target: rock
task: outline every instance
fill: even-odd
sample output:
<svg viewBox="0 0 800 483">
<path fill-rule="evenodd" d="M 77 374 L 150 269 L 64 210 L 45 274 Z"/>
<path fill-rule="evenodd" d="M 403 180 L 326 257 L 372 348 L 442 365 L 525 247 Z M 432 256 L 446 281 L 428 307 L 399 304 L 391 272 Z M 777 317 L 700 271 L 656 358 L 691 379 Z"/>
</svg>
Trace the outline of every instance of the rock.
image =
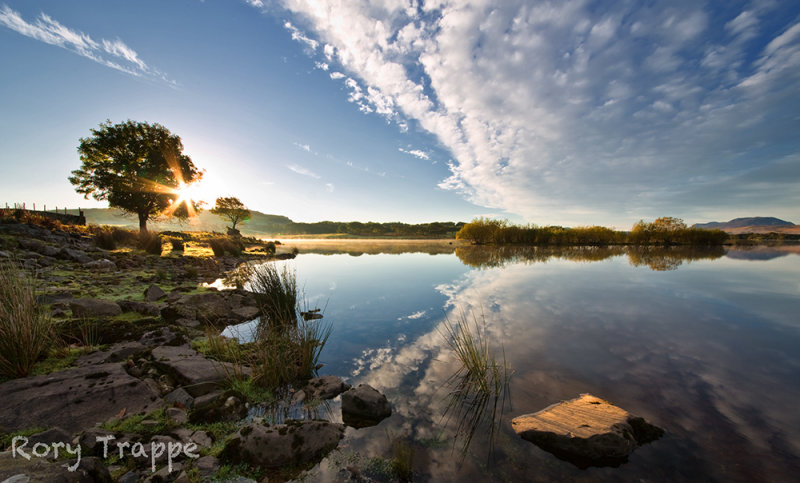
<svg viewBox="0 0 800 483">
<path fill-rule="evenodd" d="M 243 306 L 231 310 L 231 313 L 243 321 L 252 320 L 258 317 L 261 311 L 256 307 L 252 306 Z"/>
<path fill-rule="evenodd" d="M 138 342 L 147 347 L 152 347 L 162 345 L 179 345 L 185 341 L 185 337 L 179 334 L 174 333 L 169 327 L 163 327 L 152 331 L 144 332 Z"/>
<path fill-rule="evenodd" d="M 161 370 L 169 374 L 182 385 L 191 385 L 206 382 L 219 382 L 225 380 L 228 374 L 233 374 L 235 367 L 229 363 L 210 360 L 205 358 L 192 349 L 184 346 L 162 346 L 153 349 L 152 354 L 155 365 Z"/>
<path fill-rule="evenodd" d="M 331 399 L 348 390 L 352 387 L 340 379 L 339 377 L 330 375 L 310 379 L 303 391 L 308 399 L 320 399 L 324 400 Z"/>
<path fill-rule="evenodd" d="M 213 456 L 204 456 L 194 461 L 193 466 L 197 469 L 200 474 L 200 476 L 206 478 L 217 473 L 221 467 L 219 459 Z"/>
<path fill-rule="evenodd" d="M 178 388 L 164 396 L 164 400 L 170 403 L 176 403 L 186 408 L 192 408 L 193 406 L 194 398 L 186 391 L 182 388 Z"/>
<path fill-rule="evenodd" d="M 247 406 L 240 400 L 236 397 L 231 390 L 225 393 L 219 392 L 215 392 L 199 397 L 194 400 L 194 406 L 189 416 L 189 421 L 194 424 L 224 421 L 232 422 L 241 419 L 247 415 Z"/>
<path fill-rule="evenodd" d="M 146 301 L 151 302 L 157 301 L 167 296 L 167 294 L 159 287 L 153 284 L 152 284 L 144 291 L 144 297 Z"/>
<path fill-rule="evenodd" d="M 125 361 L 129 359 L 135 359 L 147 349 L 145 346 L 137 342 L 123 342 L 114 344 L 106 350 L 102 351 L 97 351 L 80 356 L 75 364 L 80 367 L 90 365 Z"/>
<path fill-rule="evenodd" d="M 12 256 L 10 252 L 0 250 L 0 258 L 11 258 Z"/>
<path fill-rule="evenodd" d="M 213 444 L 213 439 L 209 433 L 205 431 L 199 430 L 194 432 L 191 436 L 191 441 L 195 442 L 199 447 L 206 448 L 210 448 Z"/>
<path fill-rule="evenodd" d="M 180 425 L 186 423 L 188 420 L 188 416 L 185 410 L 178 408 L 173 407 L 167 409 L 166 412 L 167 417 L 170 421 Z"/>
<path fill-rule="evenodd" d="M 218 323 L 222 320 L 231 320 L 231 310 L 223 296 L 217 292 L 206 292 L 204 293 L 180 296 L 181 298 L 161 309 L 161 316 L 166 320 L 170 322 L 180 319 L 199 320 L 200 322 L 213 323 Z"/>
<path fill-rule="evenodd" d="M 337 446 L 344 433 L 344 425 L 321 421 L 290 422 L 282 425 L 266 426 L 256 423 L 249 424 L 240 429 L 238 433 L 227 442 L 222 454 L 222 458 L 237 462 L 242 462 L 270 468 L 311 464 L 319 461 L 328 453 Z"/>
<path fill-rule="evenodd" d="M 82 456 L 80 463 L 74 472 L 67 469 L 66 465 L 72 466 L 76 464 L 77 460 L 51 462 L 46 459 L 33 457 L 29 460 L 19 457 L 14 458 L 11 451 L 0 452 L 0 481 L 6 483 L 39 482 L 50 481 L 63 483 L 96 482 L 104 483 L 112 481 L 107 469 L 99 459 L 95 457 Z"/>
<path fill-rule="evenodd" d="M 29 437 L 29 446 L 31 447 L 37 443 L 41 443 L 50 444 L 58 442 L 70 443 L 72 440 L 72 435 L 57 426 L 33 435 Z"/>
<path fill-rule="evenodd" d="M 116 271 L 117 267 L 115 263 L 107 259 L 103 259 L 99 260 L 91 261 L 84 264 L 84 267 L 90 269 L 98 271 Z"/>
<path fill-rule="evenodd" d="M 0 383 L 0 426 L 6 431 L 13 431 L 42 425 L 57 426 L 68 432 L 76 432 L 106 421 L 125 409 L 128 414 L 154 410 L 162 406 L 162 401 L 141 381 L 129 375 L 119 363 L 104 364 L 73 368 L 45 375 L 12 380 Z"/>
<path fill-rule="evenodd" d="M 65 260 L 70 260 L 82 264 L 86 264 L 93 261 L 91 257 L 90 257 L 84 252 L 80 250 L 65 247 L 60 249 L 57 254 L 58 257 Z"/>
<path fill-rule="evenodd" d="M 136 301 L 119 301 L 118 304 L 123 312 L 133 312 L 148 316 L 157 317 L 160 315 L 160 310 L 158 306 L 152 303 Z"/>
<path fill-rule="evenodd" d="M 641 418 L 633 416 L 624 410 L 590 394 L 583 394 L 577 398 L 552 405 L 536 413 L 524 415 L 512 419 L 513 430 L 524 439 L 583 469 L 589 466 L 617 466 L 626 461 L 629 454 L 638 446 L 656 440 L 663 434 L 663 430 L 651 425 Z"/>
<path fill-rule="evenodd" d="M 350 389 L 342 394 L 342 415 L 344 423 L 351 427 L 360 428 L 374 425 L 392 414 L 392 409 L 386 397 L 375 389 L 366 384 L 360 384 L 358 387 Z"/>
<path fill-rule="evenodd" d="M 69 303 L 74 317 L 90 317 L 113 316 L 119 315 L 123 312 L 117 303 L 108 300 L 84 298 L 71 300 Z"/>
<path fill-rule="evenodd" d="M 97 439 L 109 436 L 114 436 L 114 432 L 101 428 L 91 428 L 81 433 L 78 441 L 86 455 L 102 456 L 103 452 L 103 443 Z"/>
</svg>

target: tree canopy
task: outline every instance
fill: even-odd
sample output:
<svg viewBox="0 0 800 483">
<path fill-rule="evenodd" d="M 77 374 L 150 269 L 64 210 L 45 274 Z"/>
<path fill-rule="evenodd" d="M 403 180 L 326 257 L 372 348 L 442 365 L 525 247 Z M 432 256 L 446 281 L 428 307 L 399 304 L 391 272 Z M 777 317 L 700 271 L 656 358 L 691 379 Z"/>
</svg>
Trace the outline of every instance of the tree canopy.
<svg viewBox="0 0 800 483">
<path fill-rule="evenodd" d="M 80 169 L 73 171 L 69 181 L 76 186 L 76 190 L 87 198 L 91 195 L 95 200 L 107 200 L 110 206 L 138 216 L 140 231 L 146 232 L 148 219 L 164 214 L 180 217 L 188 216 L 192 209 L 198 209 L 197 203 L 182 198 L 179 191 L 184 186 L 200 180 L 203 174 L 183 152 L 182 140 L 162 125 L 128 120 L 117 125 L 107 121 L 91 131 L 90 137 L 80 139 L 78 150 L 82 164 Z"/>
<path fill-rule="evenodd" d="M 214 214 L 231 222 L 231 230 L 236 230 L 236 225 L 240 222 L 249 221 L 251 213 L 241 201 L 235 197 L 220 197 L 216 199 L 215 206 L 210 211 Z"/>
</svg>

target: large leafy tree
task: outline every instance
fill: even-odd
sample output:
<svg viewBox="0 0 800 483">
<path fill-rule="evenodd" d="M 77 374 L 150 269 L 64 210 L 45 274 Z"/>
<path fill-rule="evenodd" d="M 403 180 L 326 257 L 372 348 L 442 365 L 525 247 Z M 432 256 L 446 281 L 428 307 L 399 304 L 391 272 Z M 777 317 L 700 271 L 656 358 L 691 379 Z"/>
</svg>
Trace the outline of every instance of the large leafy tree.
<svg viewBox="0 0 800 483">
<path fill-rule="evenodd" d="M 107 121 L 91 131 L 92 136 L 80 139 L 78 150 L 82 164 L 80 169 L 73 171 L 69 179 L 78 193 L 84 194 L 87 199 L 90 195 L 97 200 L 107 200 L 110 206 L 137 215 L 141 232 L 147 232 L 147 220 L 165 214 L 184 218 L 199 207 L 195 202 L 181 198 L 180 188 L 200 180 L 203 174 L 183 152 L 183 147 L 180 137 L 172 133 L 162 125 L 128 121 L 116 124 Z"/>
<path fill-rule="evenodd" d="M 236 230 L 236 225 L 240 222 L 249 221 L 251 213 L 241 201 L 235 197 L 220 197 L 216 199 L 215 206 L 210 211 L 214 214 L 226 219 L 232 223 L 231 230 Z"/>
</svg>

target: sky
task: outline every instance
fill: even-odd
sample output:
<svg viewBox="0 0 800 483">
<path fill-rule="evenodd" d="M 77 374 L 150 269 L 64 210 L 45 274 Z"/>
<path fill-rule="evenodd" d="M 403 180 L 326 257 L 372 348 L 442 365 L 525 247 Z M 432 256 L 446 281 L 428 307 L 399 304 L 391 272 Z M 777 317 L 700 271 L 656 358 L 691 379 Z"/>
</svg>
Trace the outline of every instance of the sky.
<svg viewBox="0 0 800 483">
<path fill-rule="evenodd" d="M 237 196 L 251 209 L 304 221 L 468 221 L 481 215 L 540 225 L 601 225 L 628 230 L 636 220 L 675 215 L 690 224 L 746 216 L 774 216 L 800 224 L 800 1 L 642 1 L 337 0 L 218 0 L 60 1 L 0 0 L 0 203 L 99 208 L 107 204 L 83 198 L 66 179 L 80 164 L 77 146 L 100 122 L 133 120 L 161 124 L 182 138 L 185 151 L 206 174 L 194 194 L 212 203 L 217 196 Z"/>
</svg>

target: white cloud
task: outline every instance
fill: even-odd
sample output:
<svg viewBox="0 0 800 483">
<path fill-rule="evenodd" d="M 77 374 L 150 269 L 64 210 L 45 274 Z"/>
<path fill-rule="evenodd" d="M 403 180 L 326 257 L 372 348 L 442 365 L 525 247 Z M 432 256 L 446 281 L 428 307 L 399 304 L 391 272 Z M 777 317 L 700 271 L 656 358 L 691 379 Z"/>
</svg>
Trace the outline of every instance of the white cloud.
<svg viewBox="0 0 800 483">
<path fill-rule="evenodd" d="M 325 186 L 326 186 L 326 190 L 330 193 L 333 193 L 335 189 L 335 187 L 333 183 L 326 183 Z"/>
<path fill-rule="evenodd" d="M 301 150 L 311 154 L 317 155 L 318 153 L 313 150 L 309 144 L 303 144 L 298 142 L 294 142 L 293 145 Z"/>
<path fill-rule="evenodd" d="M 343 73 L 339 72 L 331 72 L 330 75 L 331 79 L 338 80 L 338 79 L 342 79 L 346 77 Z"/>
<path fill-rule="evenodd" d="M 0 24 L 25 36 L 66 49 L 100 64 L 134 76 L 157 78 L 174 86 L 175 82 L 171 80 L 164 74 L 146 64 L 135 51 L 118 38 L 112 41 L 102 39 L 98 42 L 92 39 L 88 34 L 68 28 L 43 12 L 32 24 L 22 18 L 20 14 L 4 4 L 0 9 Z"/>
<path fill-rule="evenodd" d="M 316 179 L 320 179 L 320 176 L 308 169 L 295 164 L 287 165 L 287 168 L 296 173 L 301 175 L 310 177 Z"/>
<path fill-rule="evenodd" d="M 429 160 L 430 160 L 430 156 L 425 152 L 421 150 L 415 149 L 407 150 L 402 148 L 398 148 L 399 151 L 416 157 L 420 159 Z"/>
<path fill-rule="evenodd" d="M 313 51 L 315 51 L 319 44 L 317 41 L 308 37 L 290 22 L 284 22 L 284 27 L 291 32 L 291 36 L 293 40 L 296 40 L 304 44 Z"/>
<path fill-rule="evenodd" d="M 710 12 L 704 4 L 667 2 L 644 6 L 637 2 L 604 4 L 584 0 L 491 2 L 486 0 L 428 2 L 410 10 L 406 2 L 283 0 L 283 4 L 318 40 L 293 32 L 298 41 L 315 46 L 322 42 L 327 64 L 338 66 L 331 78 L 344 78 L 349 100 L 367 114 L 377 113 L 407 129 L 409 120 L 432 134 L 452 153 L 451 174 L 439 186 L 458 191 L 475 204 L 519 214 L 538 223 L 632 222 L 641 217 L 690 213 L 697 207 L 686 203 L 684 193 L 698 187 L 693 180 L 715 178 L 723 171 L 734 176 L 799 150 L 795 119 L 800 107 L 800 26 L 779 6 Z M 759 32 L 766 18 L 787 25 L 778 32 Z M 702 201 L 709 206 L 723 207 L 736 200 L 725 195 Z M 781 207 L 780 196 L 766 183 L 762 189 Z M 800 195 L 800 182 L 794 190 L 788 196 Z"/>
<path fill-rule="evenodd" d="M 329 66 L 327 63 L 323 62 L 315 62 L 315 66 L 316 68 L 324 71 L 328 71 L 329 70 Z"/>
</svg>

